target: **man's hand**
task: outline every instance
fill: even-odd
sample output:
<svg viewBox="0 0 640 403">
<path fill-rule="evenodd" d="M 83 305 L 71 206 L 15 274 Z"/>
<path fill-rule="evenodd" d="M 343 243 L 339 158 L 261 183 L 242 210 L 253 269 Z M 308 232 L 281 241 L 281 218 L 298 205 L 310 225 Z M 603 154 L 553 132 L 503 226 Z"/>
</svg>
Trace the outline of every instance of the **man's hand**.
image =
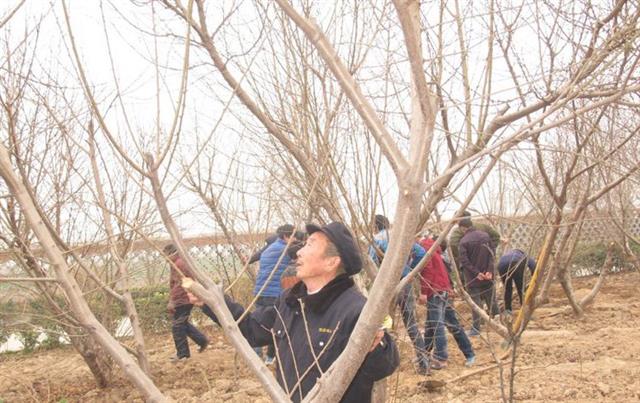
<svg viewBox="0 0 640 403">
<path fill-rule="evenodd" d="M 378 345 L 381 345 L 381 341 L 384 336 L 385 329 L 390 329 L 393 325 L 393 321 L 391 317 L 392 316 L 386 315 L 378 331 L 377 332 L 369 352 L 373 351 Z"/>
<path fill-rule="evenodd" d="M 204 305 L 202 301 L 195 295 L 189 292 L 187 292 L 187 296 L 189 300 L 189 303 L 196 306 L 202 306 Z"/>
<path fill-rule="evenodd" d="M 478 274 L 476 278 L 480 281 L 484 281 L 485 280 L 485 276 L 483 272 L 479 273 Z"/>
<path fill-rule="evenodd" d="M 167 305 L 167 312 L 170 314 L 174 314 L 175 312 L 175 307 L 173 302 L 171 301 L 169 301 Z"/>
<path fill-rule="evenodd" d="M 193 285 L 194 284 L 194 280 L 188 277 L 183 277 L 182 280 L 181 285 L 185 290 L 189 290 Z"/>
<path fill-rule="evenodd" d="M 427 298 L 426 294 L 420 294 L 419 298 L 418 300 L 419 304 L 426 305 L 427 303 Z"/>
<path fill-rule="evenodd" d="M 379 329 L 377 332 L 369 352 L 373 351 L 380 343 L 381 341 L 384 336 L 384 331 L 383 329 Z"/>
</svg>

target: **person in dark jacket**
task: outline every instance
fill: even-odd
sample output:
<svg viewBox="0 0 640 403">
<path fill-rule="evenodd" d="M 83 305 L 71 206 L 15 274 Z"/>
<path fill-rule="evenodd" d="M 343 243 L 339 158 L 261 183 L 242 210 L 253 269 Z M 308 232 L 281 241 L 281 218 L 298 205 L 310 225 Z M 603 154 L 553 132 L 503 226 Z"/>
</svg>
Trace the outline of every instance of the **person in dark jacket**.
<svg viewBox="0 0 640 403">
<path fill-rule="evenodd" d="M 464 233 L 459 245 L 459 258 L 461 269 L 464 275 L 464 282 L 469 294 L 475 303 L 481 307 L 485 302 L 491 316 L 499 314 L 499 307 L 496 299 L 493 273 L 494 271 L 494 259 L 495 247 L 492 242 L 490 237 L 486 232 L 476 229 L 469 218 L 464 218 L 458 225 Z M 472 336 L 479 336 L 482 322 L 481 317 L 472 309 L 473 326 L 467 335 Z"/>
<path fill-rule="evenodd" d="M 172 334 L 177 354 L 172 360 L 176 360 L 189 359 L 190 353 L 188 338 L 191 338 L 199 347 L 199 352 L 204 351 L 208 344 L 208 340 L 205 335 L 189 322 L 189 318 L 194 305 L 195 299 L 192 295 L 181 287 L 182 277 L 194 278 L 192 272 L 185 260 L 180 257 L 174 244 L 169 244 L 164 247 L 163 252 L 166 257 L 171 261 L 170 268 L 170 298 L 167 308 L 172 317 Z M 206 315 L 213 319 L 213 313 L 209 307 L 205 305 L 200 307 Z"/>
<path fill-rule="evenodd" d="M 458 268 L 460 269 L 461 265 L 459 261 L 459 251 L 458 249 L 460 241 L 465 234 L 464 228 L 457 226 L 451 233 L 449 237 L 448 248 L 451 253 L 451 257 L 455 262 Z M 474 222 L 473 225 L 476 229 L 484 232 L 488 234 L 491 240 L 491 244 L 493 249 L 494 255 L 499 244 L 500 244 L 501 236 L 497 230 L 488 224 Z M 465 210 L 462 214 L 462 219 L 470 219 L 471 213 Z M 459 273 L 461 277 L 463 273 Z"/>
<path fill-rule="evenodd" d="M 512 249 L 503 254 L 498 263 L 498 270 L 502 281 L 504 285 L 504 293 L 505 311 L 512 312 L 512 288 L 514 283 L 516 287 L 521 306 L 523 303 L 524 279 L 526 267 L 530 270 L 532 276 L 536 267 L 536 261 L 531 258 L 523 251 L 519 249 Z"/>
<path fill-rule="evenodd" d="M 334 222 L 324 226 L 306 225 L 309 237 L 305 246 L 298 251 L 298 265 L 297 276 L 301 281 L 280 296 L 273 306 L 261 307 L 250 313 L 239 323 L 240 330 L 252 346 L 261 346 L 275 340 L 278 367 L 275 371 L 278 381 L 294 402 L 300 402 L 344 350 L 366 301 L 365 297 L 357 290 L 351 276 L 356 274 L 363 268 L 360 253 L 352 234 L 342 223 Z M 370 350 L 340 402 L 370 402 L 374 382 L 392 374 L 399 364 L 399 354 L 395 342 L 387 332 L 380 329 Z M 245 312 L 243 307 L 226 296 L 226 302 L 234 318 L 239 318 Z"/>
</svg>

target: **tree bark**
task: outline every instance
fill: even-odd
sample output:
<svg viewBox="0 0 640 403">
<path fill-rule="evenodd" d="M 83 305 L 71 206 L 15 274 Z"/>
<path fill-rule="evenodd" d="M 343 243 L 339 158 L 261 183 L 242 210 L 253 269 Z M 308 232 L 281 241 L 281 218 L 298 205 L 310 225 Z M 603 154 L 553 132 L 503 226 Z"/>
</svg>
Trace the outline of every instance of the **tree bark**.
<svg viewBox="0 0 640 403">
<path fill-rule="evenodd" d="M 600 270 L 600 274 L 597 281 L 592 289 L 579 303 L 580 307 L 583 313 L 586 307 L 592 303 L 600 290 L 603 284 L 612 262 L 613 256 L 613 250 L 615 243 L 610 243 L 608 248 L 606 257 Z"/>
<path fill-rule="evenodd" d="M 69 336 L 71 344 L 80 355 L 91 372 L 98 387 L 103 388 L 109 386 L 112 378 L 113 362 L 89 336 L 85 335 L 71 336 L 78 333 L 79 320 L 64 306 L 60 306 L 55 299 L 56 287 L 48 287 L 42 284 L 43 280 L 59 282 L 56 278 L 38 277 L 47 273 L 45 271 L 34 257 L 19 229 L 11 216 L 11 230 L 14 234 L 15 243 L 19 245 L 20 253 L 16 253 L 15 259 L 31 277 L 24 280 L 36 281 L 37 288 L 48 306 L 51 313 L 57 317 L 63 331 Z"/>
<path fill-rule="evenodd" d="M 372 394 L 371 403 L 385 403 L 387 396 L 387 391 L 388 383 L 386 378 L 381 380 L 374 383 L 373 391 Z"/>
<path fill-rule="evenodd" d="M 70 336 L 70 342 L 83 359 L 90 370 L 99 388 L 105 388 L 109 386 L 113 377 L 113 361 L 95 341 L 89 336 L 84 335 L 82 336 Z M 73 334 L 73 329 L 65 329 L 66 334 Z"/>
<path fill-rule="evenodd" d="M 559 281 L 564 291 L 568 301 L 576 316 L 580 317 L 583 313 L 583 311 L 578 300 L 576 298 L 573 289 L 571 279 L 571 275 L 566 267 L 562 267 L 559 272 Z"/>
</svg>

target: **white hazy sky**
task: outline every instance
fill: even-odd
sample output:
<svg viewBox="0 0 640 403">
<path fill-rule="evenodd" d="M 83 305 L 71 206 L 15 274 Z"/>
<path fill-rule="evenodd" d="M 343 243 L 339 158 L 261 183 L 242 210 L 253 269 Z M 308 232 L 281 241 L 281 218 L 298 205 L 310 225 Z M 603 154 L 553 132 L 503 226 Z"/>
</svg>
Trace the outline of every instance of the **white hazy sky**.
<svg viewBox="0 0 640 403">
<path fill-rule="evenodd" d="M 131 139 L 143 132 L 153 138 L 158 127 L 165 131 L 171 126 L 179 87 L 184 48 L 182 39 L 166 35 L 153 40 L 152 9 L 149 5 L 139 6 L 124 0 L 68 0 L 72 28 L 89 81 L 103 104 L 113 103 L 112 108 L 105 112 L 110 125 L 128 147 L 130 154 L 139 161 L 139 154 L 131 144 Z M 207 138 L 212 129 L 217 128 L 213 139 L 219 151 L 216 162 L 222 166 L 228 166 L 233 158 L 239 158 L 249 165 L 259 163 L 251 157 L 260 153 L 259 144 L 245 144 L 242 135 L 244 129 L 237 121 L 248 113 L 235 102 L 233 112 L 225 114 L 221 124 L 216 126 L 223 115 L 223 108 L 230 98 L 229 90 L 218 79 L 210 77 L 212 69 L 194 67 L 191 72 L 188 98 L 181 142 L 181 152 L 189 156 L 199 139 Z M 58 80 L 78 89 L 77 74 L 72 62 L 62 8 L 59 1 L 28 0 L 11 23 L 10 43 L 17 44 L 24 36 L 25 30 L 31 30 L 41 21 L 37 47 L 39 69 L 56 74 Z M 179 216 L 179 221 L 185 231 L 190 234 L 209 233 L 216 230 L 200 200 L 179 188 L 170 198 L 172 210 L 186 213 Z M 174 20 L 163 18 L 166 14 L 158 4 L 157 32 L 184 32 L 183 26 Z M 486 188 L 471 206 L 478 211 L 484 212 L 493 209 L 493 190 Z M 384 188 L 386 213 L 391 215 L 395 201 L 395 186 L 391 180 Z M 121 107 L 113 102 L 114 88 L 114 77 L 116 77 L 130 126 L 126 126 Z M 440 212 L 447 216 L 457 208 L 457 202 L 452 201 L 439 206 Z M 507 82 L 499 79 L 494 83 L 497 94 L 504 85 L 505 98 L 509 97 Z M 484 50 L 478 47 L 471 55 L 472 65 L 484 57 Z M 461 198 L 474 183 L 470 178 L 456 192 Z M 18 0 L 4 0 L 0 6 L 1 14 L 16 4 Z M 178 166 L 186 158 L 180 158 L 173 161 L 170 171 L 173 175 L 180 170 Z M 477 25 L 476 31 L 483 31 L 483 20 L 470 18 L 468 23 Z M 251 29 L 252 14 L 245 14 L 242 19 L 248 23 L 240 29 Z M 160 66 L 161 78 L 157 81 L 154 64 L 155 59 Z M 249 205 L 259 210 L 259 201 L 250 201 Z M 210 2 L 213 16 L 218 3 Z M 482 70 L 472 71 L 472 75 L 482 75 Z M 523 27 L 520 35 L 527 35 L 527 28 Z M 221 2 L 219 18 L 226 3 Z M 252 9 L 240 4 L 241 10 Z M 237 44 L 225 44 L 229 46 L 241 46 Z M 199 61 L 193 57 L 194 64 Z"/>
</svg>

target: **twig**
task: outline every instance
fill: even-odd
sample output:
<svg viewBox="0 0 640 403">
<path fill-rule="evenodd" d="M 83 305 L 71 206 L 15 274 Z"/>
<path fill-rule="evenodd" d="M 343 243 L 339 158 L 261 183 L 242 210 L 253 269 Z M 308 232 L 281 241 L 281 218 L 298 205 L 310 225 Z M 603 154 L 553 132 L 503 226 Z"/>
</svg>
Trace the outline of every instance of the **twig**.
<svg viewBox="0 0 640 403">
<path fill-rule="evenodd" d="M 501 362 L 484 368 L 480 368 L 470 372 L 445 381 L 445 384 L 450 384 L 467 378 L 477 374 L 485 372 L 489 370 L 494 369 L 502 365 L 502 363 Z M 500 357 L 500 361 L 506 358 L 510 355 L 511 351 L 510 350 L 504 353 L 502 357 Z"/>
<path fill-rule="evenodd" d="M 42 277 L 0 277 L 0 282 L 58 282 L 58 279 L 54 278 Z"/>
</svg>

